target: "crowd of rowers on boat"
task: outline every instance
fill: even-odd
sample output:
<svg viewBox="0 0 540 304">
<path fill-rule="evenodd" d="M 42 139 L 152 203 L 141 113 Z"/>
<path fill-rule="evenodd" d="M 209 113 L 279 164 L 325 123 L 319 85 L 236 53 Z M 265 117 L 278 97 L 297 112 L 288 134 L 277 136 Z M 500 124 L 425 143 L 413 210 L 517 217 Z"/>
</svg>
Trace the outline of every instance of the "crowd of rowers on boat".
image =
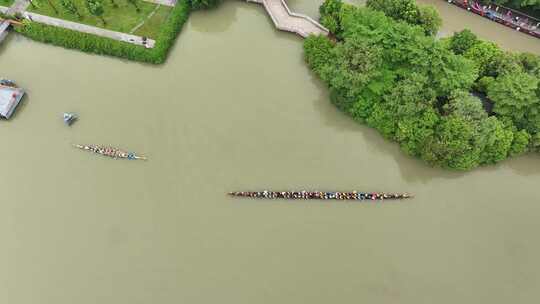
<svg viewBox="0 0 540 304">
<path fill-rule="evenodd" d="M 367 193 L 354 191 L 352 192 L 331 192 L 309 191 L 285 191 L 281 192 L 275 191 L 268 191 L 233 192 L 229 192 L 229 195 L 236 197 L 240 197 L 260 199 L 289 199 L 322 200 L 391 200 L 412 198 L 412 195 L 405 193 L 401 194 L 383 193 Z"/>
<path fill-rule="evenodd" d="M 74 144 L 73 146 L 77 148 L 98 154 L 114 158 L 121 158 L 133 160 L 145 160 L 148 159 L 144 156 L 137 155 L 131 152 L 127 152 L 116 148 L 104 146 L 92 145 L 86 145 Z"/>
<path fill-rule="evenodd" d="M 482 16 L 496 22 L 538 38 L 540 38 L 540 20 L 503 6 L 495 4 L 489 4 L 483 5 L 476 1 L 462 0 L 448 0 L 448 2 Z"/>
</svg>

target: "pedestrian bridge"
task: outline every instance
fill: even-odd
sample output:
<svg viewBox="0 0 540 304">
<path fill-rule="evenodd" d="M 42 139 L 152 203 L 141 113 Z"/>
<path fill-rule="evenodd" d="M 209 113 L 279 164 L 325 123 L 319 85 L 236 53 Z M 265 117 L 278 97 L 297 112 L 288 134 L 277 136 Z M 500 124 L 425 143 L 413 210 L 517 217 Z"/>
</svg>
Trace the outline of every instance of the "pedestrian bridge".
<svg viewBox="0 0 540 304">
<path fill-rule="evenodd" d="M 295 33 L 305 38 L 310 35 L 328 35 L 330 31 L 308 16 L 302 14 L 298 14 L 291 11 L 285 1 L 286 0 L 245 0 L 248 2 L 258 3 L 263 5 L 277 29 Z"/>
</svg>

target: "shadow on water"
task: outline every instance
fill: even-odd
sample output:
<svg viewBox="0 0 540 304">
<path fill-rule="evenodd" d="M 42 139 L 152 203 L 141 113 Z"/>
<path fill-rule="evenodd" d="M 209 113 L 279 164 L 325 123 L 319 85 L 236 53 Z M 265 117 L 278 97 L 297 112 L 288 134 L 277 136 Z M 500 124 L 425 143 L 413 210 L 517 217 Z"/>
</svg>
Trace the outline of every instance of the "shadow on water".
<svg viewBox="0 0 540 304">
<path fill-rule="evenodd" d="M 314 107 L 320 114 L 324 124 L 343 132 L 355 132 L 358 136 L 362 136 L 368 150 L 376 154 L 382 153 L 386 155 L 391 155 L 400 169 L 401 176 L 408 182 L 420 182 L 425 183 L 432 179 L 437 178 L 451 179 L 463 177 L 468 172 L 454 171 L 431 166 L 422 160 L 417 158 L 406 155 L 400 148 L 398 144 L 384 138 L 378 131 L 374 129 L 356 122 L 344 113 L 338 110 L 330 101 L 328 95 L 328 91 L 319 80 L 315 78 L 314 81 L 315 85 L 319 87 L 321 92 L 319 98 L 313 101 Z M 498 164 L 485 166 L 478 168 L 472 171 L 479 171 L 492 172 L 508 167 L 517 174 L 523 176 L 536 176 L 540 175 L 540 154 L 532 152 L 526 155 L 506 160 Z"/>
<path fill-rule="evenodd" d="M 511 169 L 517 174 L 524 176 L 536 176 L 540 175 L 540 153 L 536 152 L 531 152 L 526 155 L 505 161 L 502 165 L 506 166 Z"/>
<path fill-rule="evenodd" d="M 328 91 L 319 80 L 314 79 L 314 83 L 320 88 L 321 95 L 314 102 L 314 107 L 321 117 L 324 124 L 341 132 L 353 132 L 362 139 L 361 141 L 366 143 L 365 148 L 373 154 L 379 154 L 390 155 L 399 168 L 402 178 L 408 182 L 418 182 L 425 183 L 435 178 L 452 179 L 461 177 L 467 173 L 456 171 L 446 170 L 441 168 L 433 167 L 420 159 L 405 154 L 396 143 L 384 138 L 378 131 L 365 125 L 358 123 L 344 113 L 338 110 L 330 101 L 328 95 Z"/>
<path fill-rule="evenodd" d="M 189 20 L 189 24 L 194 31 L 205 33 L 221 33 L 227 31 L 230 27 L 237 19 L 237 10 L 239 6 L 237 3 L 230 3 L 235 1 L 227 1 L 214 9 L 197 11 L 193 12 Z"/>
</svg>

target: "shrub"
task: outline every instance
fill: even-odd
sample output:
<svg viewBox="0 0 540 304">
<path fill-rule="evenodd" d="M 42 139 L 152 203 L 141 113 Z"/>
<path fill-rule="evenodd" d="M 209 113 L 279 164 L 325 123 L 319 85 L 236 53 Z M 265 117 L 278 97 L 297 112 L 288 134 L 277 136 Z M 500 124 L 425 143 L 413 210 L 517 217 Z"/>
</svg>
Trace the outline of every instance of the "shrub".
<svg viewBox="0 0 540 304">
<path fill-rule="evenodd" d="M 423 28 L 426 34 L 431 35 L 435 35 L 442 24 L 442 20 L 435 8 L 428 6 L 417 6 L 414 0 L 367 0 L 366 6 L 371 9 L 383 12 L 387 16 L 399 21 L 403 21 L 412 25 L 417 25 Z"/>
</svg>

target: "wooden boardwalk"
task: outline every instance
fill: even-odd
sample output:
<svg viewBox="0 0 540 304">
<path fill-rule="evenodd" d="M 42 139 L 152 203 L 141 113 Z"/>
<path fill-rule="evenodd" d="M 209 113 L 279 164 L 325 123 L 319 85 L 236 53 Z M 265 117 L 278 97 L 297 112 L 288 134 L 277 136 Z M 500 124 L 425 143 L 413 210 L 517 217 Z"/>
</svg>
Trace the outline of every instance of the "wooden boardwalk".
<svg viewBox="0 0 540 304">
<path fill-rule="evenodd" d="M 302 14 L 298 14 L 291 11 L 285 1 L 286 0 L 245 0 L 248 2 L 258 3 L 263 5 L 277 29 L 295 33 L 305 38 L 310 35 L 328 35 L 329 31 L 317 22 L 308 16 Z"/>
<path fill-rule="evenodd" d="M 25 17 L 34 22 L 60 27 L 72 30 L 109 38 L 138 45 L 144 46 L 148 48 L 153 48 L 155 44 L 155 40 L 149 39 L 143 42 L 143 37 L 136 36 L 131 34 L 121 33 L 82 24 L 51 17 L 28 12 L 25 11 L 29 4 L 29 0 L 16 0 L 10 8 L 4 7 L 0 7 L 0 12 L 8 14 L 20 13 Z M 277 29 L 290 32 L 295 33 L 305 38 L 310 35 L 328 35 L 329 31 L 317 22 L 308 16 L 292 12 L 284 0 L 245 0 L 263 5 Z M 4 39 L 7 34 L 9 23 L 5 21 L 0 21 L 0 43 Z M 173 6 L 176 4 L 176 0 L 146 0 L 144 1 Z"/>
<path fill-rule="evenodd" d="M 12 6 L 8 8 L 4 7 L 0 7 L 0 11 L 4 14 L 9 16 L 18 13 L 22 13 L 27 8 L 30 3 L 28 0 L 16 0 L 12 5 Z M 10 24 L 9 22 L 4 20 L 5 21 L 0 21 L 0 44 L 6 38 Z"/>
</svg>

